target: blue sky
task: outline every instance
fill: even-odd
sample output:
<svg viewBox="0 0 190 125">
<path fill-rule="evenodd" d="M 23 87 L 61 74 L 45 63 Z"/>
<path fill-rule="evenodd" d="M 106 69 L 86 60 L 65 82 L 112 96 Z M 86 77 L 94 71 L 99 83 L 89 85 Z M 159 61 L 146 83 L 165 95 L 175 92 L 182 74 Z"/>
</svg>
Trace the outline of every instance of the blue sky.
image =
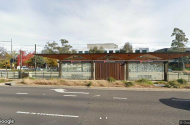
<svg viewBox="0 0 190 125">
<path fill-rule="evenodd" d="M 0 0 L 1 4 L 0 5 L 0 41 L 5 41 L 13 39 L 13 49 L 17 50 L 21 49 L 29 51 L 34 51 L 34 44 L 37 44 L 38 51 L 41 51 L 47 41 L 58 41 L 63 38 L 68 40 L 74 49 L 82 49 L 86 48 L 86 44 L 95 43 L 114 43 L 119 45 L 119 47 L 123 46 L 125 42 L 130 42 L 133 46 L 134 49 L 141 47 L 149 47 L 151 51 L 166 47 L 170 47 L 173 38 L 171 36 L 172 32 L 175 27 L 182 29 L 186 34 L 186 35 L 190 40 L 190 30 L 189 26 L 190 18 L 190 0 Z M 0 46 L 4 47 L 8 50 L 10 50 L 10 44 L 0 42 Z M 190 47 L 190 43 L 186 45 Z"/>
</svg>

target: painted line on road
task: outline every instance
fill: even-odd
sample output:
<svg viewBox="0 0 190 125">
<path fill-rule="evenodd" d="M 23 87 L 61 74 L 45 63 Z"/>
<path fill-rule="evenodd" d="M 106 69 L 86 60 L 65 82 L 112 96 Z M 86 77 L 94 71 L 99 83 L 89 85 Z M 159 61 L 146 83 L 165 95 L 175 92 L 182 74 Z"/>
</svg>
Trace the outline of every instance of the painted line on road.
<svg viewBox="0 0 190 125">
<path fill-rule="evenodd" d="M 94 95 L 94 97 L 100 97 L 100 95 Z"/>
<path fill-rule="evenodd" d="M 88 94 L 90 93 L 84 92 L 65 92 L 68 90 L 62 89 L 50 89 L 60 93 L 73 94 Z"/>
<path fill-rule="evenodd" d="M 66 96 L 72 97 L 76 97 L 76 95 L 62 95 L 64 96 L 68 97 Z"/>
<path fill-rule="evenodd" d="M 48 116 L 54 116 L 61 117 L 65 117 L 78 118 L 79 116 L 72 115 L 68 115 L 54 114 L 41 113 L 29 112 L 18 111 L 15 113 L 22 114 L 26 114 L 35 115 Z"/>
<path fill-rule="evenodd" d="M 128 98 L 117 97 L 113 97 L 113 99 L 126 99 Z"/>
<path fill-rule="evenodd" d="M 29 93 L 15 93 L 18 94 L 25 94 L 25 95 Z"/>
<path fill-rule="evenodd" d="M 172 99 L 172 101 L 190 101 L 190 100 L 186 99 Z"/>
<path fill-rule="evenodd" d="M 90 93 L 82 92 L 65 92 L 63 93 L 70 94 L 88 94 Z"/>
</svg>

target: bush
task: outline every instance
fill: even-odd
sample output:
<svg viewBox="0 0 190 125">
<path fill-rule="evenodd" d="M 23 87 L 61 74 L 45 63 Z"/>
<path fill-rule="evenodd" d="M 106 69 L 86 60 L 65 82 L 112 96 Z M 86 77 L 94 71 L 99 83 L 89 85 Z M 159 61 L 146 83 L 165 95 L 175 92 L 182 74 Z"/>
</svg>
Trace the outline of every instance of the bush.
<svg viewBox="0 0 190 125">
<path fill-rule="evenodd" d="M 166 84 L 166 82 L 164 81 L 158 81 L 153 84 Z"/>
<path fill-rule="evenodd" d="M 109 82 L 115 82 L 117 80 L 115 78 L 111 77 L 110 77 L 106 80 Z"/>
<path fill-rule="evenodd" d="M 86 86 L 90 87 L 91 85 L 92 87 L 92 82 L 89 82 Z"/>
<path fill-rule="evenodd" d="M 182 79 L 177 79 L 177 82 L 181 84 L 187 84 L 187 81 L 186 80 L 181 78 Z"/>
<path fill-rule="evenodd" d="M 134 83 L 125 81 L 123 81 L 126 87 L 129 87 L 134 85 Z"/>
<path fill-rule="evenodd" d="M 153 82 L 148 80 L 149 79 L 146 79 L 142 78 L 142 79 L 135 81 L 138 83 L 153 84 Z"/>
<path fill-rule="evenodd" d="M 2 83 L 6 81 L 5 79 L 0 79 L 0 83 Z"/>
<path fill-rule="evenodd" d="M 174 81 L 170 81 L 164 85 L 167 87 L 170 88 L 180 88 L 180 82 L 179 84 L 177 80 L 172 80 Z"/>
</svg>

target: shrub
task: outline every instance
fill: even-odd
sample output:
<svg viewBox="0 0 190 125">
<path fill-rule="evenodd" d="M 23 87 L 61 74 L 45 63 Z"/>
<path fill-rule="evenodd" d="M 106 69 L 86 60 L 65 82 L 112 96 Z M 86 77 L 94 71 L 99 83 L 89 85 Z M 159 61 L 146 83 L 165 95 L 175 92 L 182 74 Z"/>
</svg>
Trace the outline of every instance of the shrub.
<svg viewBox="0 0 190 125">
<path fill-rule="evenodd" d="M 5 79 L 0 79 L 0 83 L 2 83 L 6 81 Z"/>
<path fill-rule="evenodd" d="M 89 82 L 86 86 L 90 87 L 91 85 L 92 87 L 92 82 Z"/>
<path fill-rule="evenodd" d="M 180 82 L 179 84 L 177 80 L 172 80 L 174 81 L 170 81 L 164 85 L 167 87 L 170 88 L 180 88 Z"/>
<path fill-rule="evenodd" d="M 117 80 L 112 77 L 110 77 L 106 80 L 109 82 L 115 82 Z"/>
<path fill-rule="evenodd" d="M 134 85 L 134 83 L 132 82 L 123 81 L 126 87 L 129 87 Z"/>
<path fill-rule="evenodd" d="M 186 80 L 181 78 L 182 79 L 177 79 L 177 82 L 181 84 L 187 84 L 187 81 Z"/>
<path fill-rule="evenodd" d="M 138 83 L 153 84 L 153 82 L 143 78 L 142 79 L 135 81 Z"/>
<path fill-rule="evenodd" d="M 166 82 L 164 81 L 158 81 L 153 84 L 166 84 Z"/>
</svg>

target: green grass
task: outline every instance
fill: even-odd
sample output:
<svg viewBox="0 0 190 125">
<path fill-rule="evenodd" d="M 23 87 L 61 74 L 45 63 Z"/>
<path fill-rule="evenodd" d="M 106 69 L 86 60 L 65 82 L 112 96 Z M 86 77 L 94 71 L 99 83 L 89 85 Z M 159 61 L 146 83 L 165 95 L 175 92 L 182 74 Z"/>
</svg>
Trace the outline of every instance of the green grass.
<svg viewBox="0 0 190 125">
<path fill-rule="evenodd" d="M 124 83 L 126 87 L 130 87 L 134 85 L 134 83 L 133 82 L 123 81 L 123 83 Z"/>
<path fill-rule="evenodd" d="M 164 85 L 167 87 L 170 88 L 180 88 L 180 83 L 176 80 L 172 80 L 174 81 L 170 81 Z"/>
<path fill-rule="evenodd" d="M 0 79 L 0 83 L 3 83 L 7 81 L 4 79 Z"/>
<path fill-rule="evenodd" d="M 177 79 L 177 82 L 181 84 L 187 84 L 187 81 L 186 80 L 181 78 L 182 79 Z"/>
<path fill-rule="evenodd" d="M 140 84 L 142 83 L 145 84 L 151 84 L 149 85 L 153 84 L 153 82 L 147 79 L 142 78 L 142 79 L 135 81 Z"/>
<path fill-rule="evenodd" d="M 158 81 L 153 84 L 166 84 L 166 81 Z"/>
<path fill-rule="evenodd" d="M 111 77 L 110 77 L 106 80 L 109 82 L 115 82 L 117 80 L 115 78 Z"/>
<path fill-rule="evenodd" d="M 89 87 L 92 86 L 92 82 L 90 82 L 85 86 Z"/>
</svg>

